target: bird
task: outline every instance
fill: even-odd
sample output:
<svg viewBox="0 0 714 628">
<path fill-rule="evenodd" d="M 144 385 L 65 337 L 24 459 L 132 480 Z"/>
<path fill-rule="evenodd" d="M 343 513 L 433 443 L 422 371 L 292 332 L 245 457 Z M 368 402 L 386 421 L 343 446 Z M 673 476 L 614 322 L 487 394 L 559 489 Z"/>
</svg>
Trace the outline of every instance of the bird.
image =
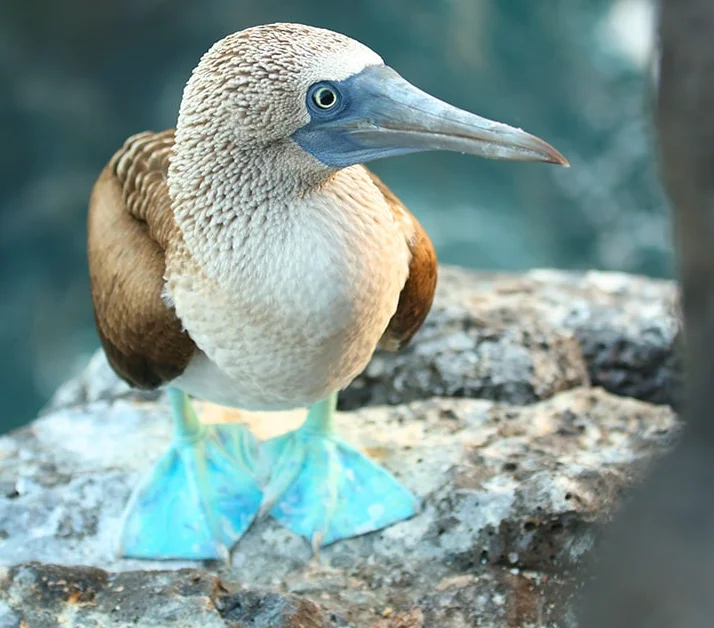
<svg viewBox="0 0 714 628">
<path fill-rule="evenodd" d="M 135 487 L 123 512 L 117 550 L 121 556 L 147 559 L 224 559 L 255 521 L 267 516 L 318 548 L 407 520 L 419 513 L 419 500 L 392 475 L 337 435 L 333 420 L 338 396 L 368 364 L 376 350 L 397 351 L 408 344 L 431 310 L 437 279 L 437 255 L 418 219 L 365 164 L 378 159 L 426 151 L 454 151 L 492 159 L 569 165 L 550 144 L 522 130 L 457 108 L 413 86 L 369 47 L 348 36 L 319 27 L 283 22 L 249 27 L 224 37 L 204 53 L 185 84 L 174 128 L 132 134 L 112 156 L 95 181 L 89 200 L 87 246 L 90 286 L 96 329 L 107 360 L 117 375 L 137 390 L 165 390 L 173 419 L 173 442 Z M 259 443 L 244 423 L 202 424 L 193 408 L 192 398 L 253 412 L 307 408 L 305 423 L 291 432 Z"/>
</svg>

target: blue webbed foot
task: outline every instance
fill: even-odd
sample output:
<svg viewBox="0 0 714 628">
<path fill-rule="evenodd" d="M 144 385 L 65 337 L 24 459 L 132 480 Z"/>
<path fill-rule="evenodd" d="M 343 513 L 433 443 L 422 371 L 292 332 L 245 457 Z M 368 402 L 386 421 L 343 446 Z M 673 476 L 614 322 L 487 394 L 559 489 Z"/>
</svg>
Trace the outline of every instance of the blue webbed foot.
<svg viewBox="0 0 714 628">
<path fill-rule="evenodd" d="M 252 461 L 257 444 L 246 426 L 235 424 L 202 425 L 194 414 L 186 395 L 171 388 L 168 392 L 175 421 L 174 443 L 138 486 L 126 507 L 121 534 L 119 554 L 127 557 L 159 559 L 226 559 L 231 548 L 252 523 L 260 507 L 262 494 L 252 472 Z"/>
<path fill-rule="evenodd" d="M 270 471 L 270 479 L 264 491 L 262 513 L 267 511 L 281 524 L 310 541 L 315 549 L 337 541 L 384 528 L 415 515 L 420 508 L 417 499 L 389 473 L 353 447 L 336 436 L 331 427 L 331 419 L 337 399 L 333 397 L 312 407 L 304 424 L 300 429 L 266 441 L 261 447 L 261 465 Z"/>
</svg>

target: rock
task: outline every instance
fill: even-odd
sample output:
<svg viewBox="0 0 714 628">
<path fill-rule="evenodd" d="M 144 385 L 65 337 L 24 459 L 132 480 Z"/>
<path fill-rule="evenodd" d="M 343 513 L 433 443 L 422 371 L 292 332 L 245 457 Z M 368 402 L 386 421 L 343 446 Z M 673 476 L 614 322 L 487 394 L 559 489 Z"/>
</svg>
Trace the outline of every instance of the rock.
<svg viewBox="0 0 714 628">
<path fill-rule="evenodd" d="M 231 564 L 117 560 L 113 550 L 123 506 L 141 474 L 162 452 L 170 438 L 169 411 L 163 396 L 137 396 L 120 386 L 99 354 L 83 376 L 61 389 L 43 416 L 29 426 L 0 439 L 0 565 L 9 569 L 0 597 L 0 620 L 30 625 L 132 625 L 133 617 L 154 626 L 345 626 L 386 628 L 432 626 L 572 626 L 573 567 L 591 550 L 598 525 L 608 520 L 621 494 L 676 437 L 678 421 L 671 407 L 627 397 L 635 392 L 656 402 L 676 394 L 675 318 L 667 313 L 675 292 L 670 284 L 623 276 L 542 272 L 516 277 L 476 274 L 445 268 L 433 315 L 404 355 L 380 355 L 345 397 L 345 407 L 366 406 L 338 413 L 339 432 L 397 475 L 423 502 L 420 515 L 387 529 L 332 545 L 313 558 L 308 544 L 268 519 L 256 523 L 234 550 Z M 293 428 L 301 419 L 301 413 L 239 415 L 261 439 Z M 229 414 L 206 404 L 201 407 L 204 420 L 227 420 Z M 669 389 L 658 398 L 648 377 Z M 66 581 L 61 592 L 49 588 L 48 581 Z"/>
<path fill-rule="evenodd" d="M 62 407 L 73 407 L 101 400 L 115 400 L 121 398 L 146 399 L 156 399 L 161 395 L 156 391 L 144 391 L 134 390 L 125 382 L 117 377 L 110 367 L 103 352 L 99 350 L 93 356 L 81 374 L 77 377 L 66 382 L 59 387 L 46 407 L 42 410 L 41 415 Z"/>
<path fill-rule="evenodd" d="M 592 272 L 582 273 L 542 270 L 519 275 L 477 273 L 453 267 L 441 267 L 435 306 L 414 343 L 400 354 L 378 353 L 365 371 L 341 397 L 341 407 L 346 409 L 376 404 L 394 404 L 435 396 L 486 398 L 527 404 L 573 387 L 591 382 L 615 393 L 657 403 L 677 404 L 679 397 L 679 363 L 674 348 L 679 328 L 675 311 L 676 292 L 672 283 L 616 273 Z"/>
<path fill-rule="evenodd" d="M 30 626 L 34 628 L 53 628 L 58 625 L 100 628 L 109 625 L 120 627 L 151 627 L 192 626 L 204 628 L 230 627 L 239 628 L 326 628 L 339 625 L 329 620 L 316 604 L 294 595 L 279 595 L 268 592 L 244 591 L 225 583 L 218 577 L 196 569 L 184 569 L 173 571 L 131 571 L 114 574 L 92 567 L 74 567 L 30 563 L 10 569 L 4 580 L 0 597 L 8 610 L 15 600 L 23 601 L 1 626 Z"/>
</svg>

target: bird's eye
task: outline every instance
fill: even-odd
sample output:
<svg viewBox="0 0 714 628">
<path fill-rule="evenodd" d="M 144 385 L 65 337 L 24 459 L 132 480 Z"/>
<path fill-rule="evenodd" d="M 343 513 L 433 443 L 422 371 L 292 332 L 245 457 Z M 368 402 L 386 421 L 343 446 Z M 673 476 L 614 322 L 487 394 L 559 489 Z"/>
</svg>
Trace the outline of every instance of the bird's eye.
<svg viewBox="0 0 714 628">
<path fill-rule="evenodd" d="M 325 110 L 332 109 L 338 102 L 338 94 L 334 88 L 327 86 L 320 86 L 315 89 L 312 94 L 312 102 L 319 108 Z"/>
</svg>

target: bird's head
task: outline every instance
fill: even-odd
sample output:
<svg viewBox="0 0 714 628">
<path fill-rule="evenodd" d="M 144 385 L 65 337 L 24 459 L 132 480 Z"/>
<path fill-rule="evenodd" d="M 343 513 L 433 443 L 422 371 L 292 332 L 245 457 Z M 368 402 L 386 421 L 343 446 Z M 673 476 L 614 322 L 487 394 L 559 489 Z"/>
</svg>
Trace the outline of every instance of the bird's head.
<svg viewBox="0 0 714 628">
<path fill-rule="evenodd" d="M 519 129 L 483 118 L 452 106 L 418 89 L 385 64 L 375 52 L 349 37 L 327 30 L 295 24 L 270 24 L 246 29 L 220 40 L 203 57 L 186 85 L 179 118 L 179 129 L 192 131 L 203 128 L 220 135 L 216 140 L 240 149 L 252 150 L 288 144 L 300 147 L 305 157 L 318 167 L 328 169 L 340 168 L 385 157 L 432 150 L 454 151 L 503 160 L 544 162 L 567 165 L 565 158 L 546 142 Z"/>
</svg>

